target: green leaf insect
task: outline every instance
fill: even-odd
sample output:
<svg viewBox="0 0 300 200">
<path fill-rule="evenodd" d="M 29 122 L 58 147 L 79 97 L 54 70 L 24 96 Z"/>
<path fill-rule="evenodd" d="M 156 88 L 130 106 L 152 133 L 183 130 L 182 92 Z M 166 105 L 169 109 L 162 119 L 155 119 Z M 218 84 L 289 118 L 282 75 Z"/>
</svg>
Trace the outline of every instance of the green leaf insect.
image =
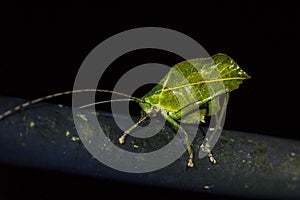
<svg viewBox="0 0 300 200">
<path fill-rule="evenodd" d="M 87 107 L 93 105 L 110 102 L 125 101 L 134 101 L 138 103 L 142 109 L 143 114 L 140 120 L 123 133 L 119 139 L 120 144 L 124 143 L 127 136 L 141 123 L 151 116 L 155 116 L 159 112 L 184 138 L 189 156 L 187 164 L 188 167 L 193 167 L 193 152 L 188 138 L 188 134 L 180 125 L 180 123 L 200 124 L 205 122 L 205 117 L 215 115 L 221 111 L 217 124 L 222 120 L 224 110 L 221 109 L 220 100 L 221 95 L 226 95 L 226 103 L 227 103 L 230 92 L 238 88 L 242 81 L 251 77 L 242 70 L 234 60 L 225 54 L 220 53 L 208 58 L 198 58 L 184 61 L 174 65 L 161 81 L 151 90 L 147 94 L 140 98 L 134 97 L 120 92 L 98 89 L 88 89 L 68 91 L 54 94 L 30 101 L 11 109 L 0 115 L 0 120 L 23 108 L 38 102 L 55 97 L 68 94 L 83 92 L 97 92 L 112 93 L 129 98 L 127 99 L 120 99 L 98 102 L 82 106 L 80 108 Z M 209 145 L 206 145 L 203 149 L 207 154 L 211 162 L 215 165 L 216 161 L 211 152 Z"/>
<path fill-rule="evenodd" d="M 193 168 L 193 152 L 188 138 L 188 134 L 180 125 L 180 123 L 184 123 L 199 124 L 205 122 L 205 116 L 210 116 L 215 114 L 220 110 L 219 97 L 226 92 L 228 100 L 228 93 L 236 89 L 237 89 L 244 79 L 251 78 L 237 64 L 232 58 L 224 54 L 217 54 L 209 58 L 199 58 L 181 62 L 172 67 L 166 76 L 149 92 L 141 98 L 142 100 L 139 104 L 145 113 L 144 117 L 126 131 L 124 133 L 119 139 L 119 143 L 123 144 L 127 135 L 149 116 L 154 115 L 159 112 L 165 117 L 168 122 L 172 124 L 175 129 L 179 129 L 179 131 L 184 137 L 189 155 L 188 166 Z M 209 148 L 205 149 L 209 157 L 211 162 L 215 164 L 217 162 L 212 155 Z"/>
</svg>

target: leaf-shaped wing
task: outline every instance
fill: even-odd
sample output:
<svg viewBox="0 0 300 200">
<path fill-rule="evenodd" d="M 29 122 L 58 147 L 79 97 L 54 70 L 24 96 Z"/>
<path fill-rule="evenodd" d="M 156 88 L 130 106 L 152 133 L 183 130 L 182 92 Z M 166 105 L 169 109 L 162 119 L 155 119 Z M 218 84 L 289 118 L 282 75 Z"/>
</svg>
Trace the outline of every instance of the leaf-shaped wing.
<svg viewBox="0 0 300 200">
<path fill-rule="evenodd" d="M 244 79 L 250 78 L 250 76 L 244 72 L 232 58 L 224 54 L 217 54 L 209 58 L 199 58 L 181 62 L 172 67 L 168 74 L 162 79 L 160 83 L 144 96 L 147 97 L 152 98 L 152 104 L 157 104 L 164 109 L 175 113 L 179 111 L 184 107 L 186 108 L 190 105 L 196 102 L 206 101 L 207 102 L 211 100 L 214 95 L 224 93 L 225 89 L 231 91 L 237 89 Z M 210 104 L 212 110 L 210 114 L 215 113 L 219 107 L 217 102 Z M 189 112 L 188 108 L 183 112 Z M 178 117 L 182 115 L 177 113 Z"/>
</svg>

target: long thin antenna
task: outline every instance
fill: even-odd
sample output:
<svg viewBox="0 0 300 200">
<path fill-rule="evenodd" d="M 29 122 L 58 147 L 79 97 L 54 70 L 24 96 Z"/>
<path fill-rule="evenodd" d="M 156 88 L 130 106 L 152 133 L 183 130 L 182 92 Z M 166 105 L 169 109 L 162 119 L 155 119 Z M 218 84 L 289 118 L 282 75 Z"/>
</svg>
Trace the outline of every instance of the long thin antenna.
<svg viewBox="0 0 300 200">
<path fill-rule="evenodd" d="M 69 94 L 87 92 L 99 92 L 116 94 L 122 96 L 128 97 L 134 101 L 139 102 L 143 102 L 143 100 L 139 98 L 135 97 L 122 93 L 114 91 L 109 90 L 97 89 L 79 89 L 81 90 L 76 90 L 68 91 L 57 93 L 39 98 L 29 101 L 28 101 L 9 110 L 0 115 L 0 120 L 24 108 L 39 102 L 56 97 Z"/>
<path fill-rule="evenodd" d="M 84 105 L 79 107 L 80 109 L 83 108 L 84 108 L 95 105 L 114 102 L 130 101 L 136 101 L 132 99 L 115 99 L 113 100 L 109 100 L 97 102 Z"/>
</svg>

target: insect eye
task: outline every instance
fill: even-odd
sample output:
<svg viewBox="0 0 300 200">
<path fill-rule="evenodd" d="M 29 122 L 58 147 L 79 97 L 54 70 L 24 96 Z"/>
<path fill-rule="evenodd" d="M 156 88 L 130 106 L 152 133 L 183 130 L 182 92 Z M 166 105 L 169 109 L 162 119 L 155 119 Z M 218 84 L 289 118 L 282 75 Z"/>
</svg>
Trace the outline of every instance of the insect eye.
<svg viewBox="0 0 300 200">
<path fill-rule="evenodd" d="M 152 110 L 157 110 L 157 106 L 152 106 Z"/>
</svg>

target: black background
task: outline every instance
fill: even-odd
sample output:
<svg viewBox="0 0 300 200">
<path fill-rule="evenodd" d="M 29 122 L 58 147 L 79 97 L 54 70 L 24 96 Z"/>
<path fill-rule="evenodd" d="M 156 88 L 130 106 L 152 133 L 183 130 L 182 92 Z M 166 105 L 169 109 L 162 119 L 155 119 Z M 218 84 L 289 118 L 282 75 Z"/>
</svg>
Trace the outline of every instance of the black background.
<svg viewBox="0 0 300 200">
<path fill-rule="evenodd" d="M 4 9 L 1 13 L 1 43 L 0 94 L 5 95 L 30 99 L 53 93 L 72 89 L 75 76 L 82 62 L 91 50 L 104 40 L 115 34 L 129 29 L 148 26 L 163 27 L 179 31 L 191 37 L 201 44 L 211 55 L 221 52 L 230 55 L 252 78 L 244 82 L 237 91 L 232 92 L 228 107 L 225 128 L 300 140 L 300 135 L 298 130 L 299 110 L 298 96 L 299 92 L 298 73 L 299 64 L 298 60 L 299 36 L 299 9 L 295 6 L 285 2 L 262 4 L 254 1 L 244 2 L 232 2 L 220 1 L 211 3 L 187 4 L 182 3 L 174 7 L 167 6 L 153 5 L 149 2 L 142 3 L 136 8 L 117 4 L 113 7 L 106 6 L 90 7 L 80 6 L 76 8 L 24 8 Z M 145 51 L 131 54 L 123 58 L 110 69 L 112 73 L 102 80 L 106 81 L 102 86 L 111 89 L 116 80 L 110 78 L 120 76 L 135 65 L 150 62 L 159 62 L 171 65 L 178 61 L 178 57 L 156 51 Z M 51 102 L 70 104 L 70 97 L 65 97 Z"/>
</svg>

